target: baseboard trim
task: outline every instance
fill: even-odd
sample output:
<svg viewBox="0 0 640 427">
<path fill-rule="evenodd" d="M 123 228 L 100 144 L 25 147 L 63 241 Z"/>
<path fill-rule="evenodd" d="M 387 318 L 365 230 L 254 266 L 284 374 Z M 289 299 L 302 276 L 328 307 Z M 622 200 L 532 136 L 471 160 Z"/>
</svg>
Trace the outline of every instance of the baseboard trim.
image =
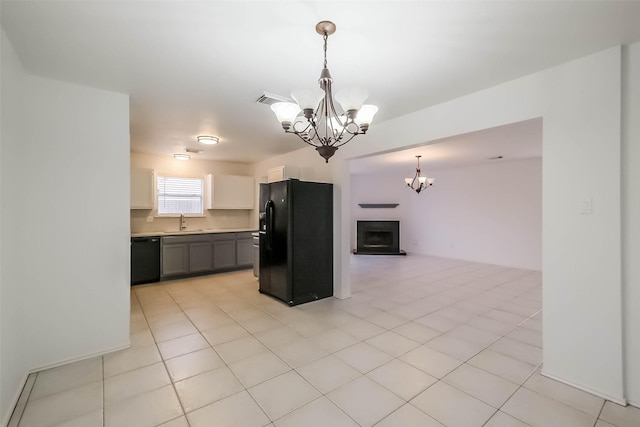
<svg viewBox="0 0 640 427">
<path fill-rule="evenodd" d="M 102 350 L 97 352 L 89 353 L 80 356 L 62 360 L 48 364 L 35 367 L 29 370 L 28 373 L 34 373 L 72 363 L 90 359 L 96 357 L 102 356 L 113 352 L 125 349 L 131 347 L 130 342 L 126 344 Z"/>
<path fill-rule="evenodd" d="M 130 342 L 126 344 L 114 347 L 76 357 L 63 360 L 48 364 L 35 367 L 28 370 L 24 373 L 22 378 L 18 385 L 17 389 L 10 403 L 11 410 L 4 414 L 1 426 L 4 427 L 8 427 L 14 412 L 30 375 L 34 373 L 68 364 L 101 356 L 117 351 L 129 348 L 131 347 Z"/>
<path fill-rule="evenodd" d="M 10 410 L 3 416 L 2 423 L 2 427 L 7 427 L 19 402 L 21 396 L 25 387 L 27 380 L 30 374 L 28 371 L 24 373 L 22 378 L 19 383 L 19 386 L 15 392 L 10 402 Z"/>
<path fill-rule="evenodd" d="M 640 408 L 640 401 L 629 400 L 629 398 L 627 401 L 629 405 L 639 408 Z"/>
<path fill-rule="evenodd" d="M 613 396 L 595 389 L 571 382 L 564 379 L 553 374 L 541 370 L 541 375 L 560 382 L 578 389 L 602 398 L 621 405 L 626 406 L 628 402 L 624 397 L 617 396 Z"/>
</svg>

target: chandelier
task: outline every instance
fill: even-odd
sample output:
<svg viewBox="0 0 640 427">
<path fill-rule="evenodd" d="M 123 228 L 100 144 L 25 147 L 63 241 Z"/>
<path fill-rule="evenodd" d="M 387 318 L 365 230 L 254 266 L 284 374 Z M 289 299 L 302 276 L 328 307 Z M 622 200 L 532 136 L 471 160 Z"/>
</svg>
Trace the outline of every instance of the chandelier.
<svg viewBox="0 0 640 427">
<path fill-rule="evenodd" d="M 379 109 L 374 105 L 362 105 L 368 96 L 368 92 L 361 88 L 347 88 L 337 93 L 335 98 L 342 108 L 342 112 L 338 112 L 335 106 L 332 91 L 332 78 L 327 67 L 327 38 L 336 31 L 336 25 L 329 21 L 321 21 L 316 26 L 316 32 L 324 37 L 324 66 L 319 79 L 319 88 L 298 90 L 291 93 L 292 98 L 297 102 L 283 102 L 275 103 L 271 107 L 286 133 L 292 133 L 298 136 L 306 143 L 314 147 L 327 163 L 339 147 L 347 143 L 357 135 L 366 133 L 375 114 Z"/>
<path fill-rule="evenodd" d="M 420 161 L 421 155 L 416 155 L 417 161 L 418 163 L 415 176 L 412 178 L 405 178 L 405 182 L 408 186 L 419 194 L 422 190 L 432 186 L 435 180 L 434 178 L 421 177 Z"/>
</svg>

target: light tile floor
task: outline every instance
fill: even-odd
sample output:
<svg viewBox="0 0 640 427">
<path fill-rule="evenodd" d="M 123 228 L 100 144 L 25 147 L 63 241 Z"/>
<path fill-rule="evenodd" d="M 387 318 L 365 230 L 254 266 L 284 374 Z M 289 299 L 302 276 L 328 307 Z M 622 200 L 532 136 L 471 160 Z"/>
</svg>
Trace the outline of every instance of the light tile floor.
<svg viewBox="0 0 640 427">
<path fill-rule="evenodd" d="M 258 285 L 250 270 L 134 287 L 131 294 L 131 349 L 33 374 L 28 381 L 24 403 L 18 405 L 10 426 L 152 427 L 251 426 L 293 427 L 390 426 L 399 427 L 428 426 L 640 427 L 640 408 L 623 407 L 541 376 L 541 274 L 537 272 L 432 257 L 414 256 L 400 257 L 354 256 L 352 260 L 352 298 L 344 300 L 330 298 L 292 308 L 257 292 Z"/>
</svg>

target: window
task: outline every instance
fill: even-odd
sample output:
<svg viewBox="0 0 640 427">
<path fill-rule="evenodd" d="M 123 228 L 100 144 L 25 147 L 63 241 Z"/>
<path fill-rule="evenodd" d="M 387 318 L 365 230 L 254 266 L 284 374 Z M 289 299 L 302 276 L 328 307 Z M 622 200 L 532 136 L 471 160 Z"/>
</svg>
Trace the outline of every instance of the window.
<svg viewBox="0 0 640 427">
<path fill-rule="evenodd" d="M 203 180 L 198 178 L 186 178 L 158 176 L 157 181 L 157 206 L 159 215 L 184 214 L 203 214 Z"/>
</svg>

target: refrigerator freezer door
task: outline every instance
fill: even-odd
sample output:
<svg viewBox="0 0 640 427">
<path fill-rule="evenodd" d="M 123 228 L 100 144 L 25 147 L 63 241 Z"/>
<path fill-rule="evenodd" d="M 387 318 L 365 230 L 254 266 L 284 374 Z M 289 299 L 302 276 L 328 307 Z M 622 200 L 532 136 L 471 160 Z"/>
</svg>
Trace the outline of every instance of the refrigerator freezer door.
<svg viewBox="0 0 640 427">
<path fill-rule="evenodd" d="M 265 186 L 268 186 L 268 200 L 261 200 L 261 206 L 265 208 L 266 230 L 260 234 L 260 292 L 266 293 L 289 303 L 291 299 L 291 285 L 288 268 L 288 259 L 289 235 L 288 230 L 289 218 L 288 181 L 269 184 L 261 184 L 261 199 L 267 196 Z"/>
</svg>

